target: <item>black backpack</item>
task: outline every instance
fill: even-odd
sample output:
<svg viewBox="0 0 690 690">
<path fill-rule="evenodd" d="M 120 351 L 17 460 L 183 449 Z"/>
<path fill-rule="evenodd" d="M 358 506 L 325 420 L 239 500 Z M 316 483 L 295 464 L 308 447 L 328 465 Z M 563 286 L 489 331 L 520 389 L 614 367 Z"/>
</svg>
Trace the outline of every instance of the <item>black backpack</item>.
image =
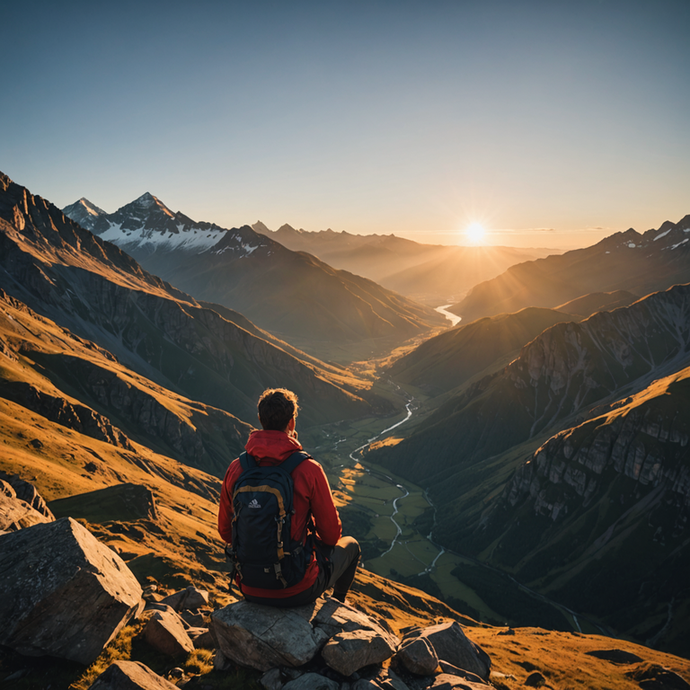
<svg viewBox="0 0 690 690">
<path fill-rule="evenodd" d="M 291 520 L 294 513 L 293 502 L 294 483 L 291 474 L 300 463 L 312 456 L 302 451 L 296 451 L 279 465 L 260 467 L 251 455 L 243 452 L 239 458 L 242 471 L 234 486 L 233 495 L 232 545 L 228 554 L 242 582 L 252 587 L 268 589 L 279 589 L 293 586 L 302 580 L 313 554 L 309 542 L 293 541 L 291 535 Z"/>
</svg>

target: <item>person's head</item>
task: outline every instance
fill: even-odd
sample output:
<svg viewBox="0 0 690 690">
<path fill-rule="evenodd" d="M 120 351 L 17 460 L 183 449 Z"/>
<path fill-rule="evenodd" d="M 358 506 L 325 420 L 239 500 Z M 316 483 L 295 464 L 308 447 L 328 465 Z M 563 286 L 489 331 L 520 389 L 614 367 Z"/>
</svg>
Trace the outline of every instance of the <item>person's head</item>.
<svg viewBox="0 0 690 690">
<path fill-rule="evenodd" d="M 258 414 L 261 425 L 264 430 L 270 430 L 287 431 L 291 421 L 296 418 L 298 410 L 298 400 L 296 395 L 292 392 L 283 388 L 277 389 L 268 389 L 264 391 L 259 400 L 258 405 Z"/>
</svg>

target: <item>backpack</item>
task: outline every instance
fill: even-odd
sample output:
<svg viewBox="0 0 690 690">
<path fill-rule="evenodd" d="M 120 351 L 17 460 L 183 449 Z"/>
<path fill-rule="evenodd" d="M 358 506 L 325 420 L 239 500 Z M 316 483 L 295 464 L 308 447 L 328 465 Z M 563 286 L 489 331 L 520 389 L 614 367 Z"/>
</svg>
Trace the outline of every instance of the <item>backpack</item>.
<svg viewBox="0 0 690 690">
<path fill-rule="evenodd" d="M 291 520 L 294 513 L 293 502 L 294 484 L 291 474 L 301 462 L 312 456 L 297 450 L 279 465 L 260 467 L 251 455 L 244 452 L 239 457 L 242 471 L 234 486 L 233 495 L 232 548 L 228 554 L 242 583 L 252 587 L 267 589 L 279 589 L 293 586 L 302 580 L 313 554 L 309 542 L 291 540 Z"/>
</svg>

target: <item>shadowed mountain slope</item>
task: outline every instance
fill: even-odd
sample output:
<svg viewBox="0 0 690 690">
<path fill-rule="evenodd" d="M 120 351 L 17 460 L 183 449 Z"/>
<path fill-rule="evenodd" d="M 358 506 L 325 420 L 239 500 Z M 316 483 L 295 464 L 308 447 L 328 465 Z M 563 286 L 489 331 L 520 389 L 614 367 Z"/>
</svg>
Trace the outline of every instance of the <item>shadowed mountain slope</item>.
<svg viewBox="0 0 690 690">
<path fill-rule="evenodd" d="M 526 308 L 514 314 L 503 314 L 456 327 L 425 342 L 409 354 L 396 361 L 387 374 L 400 383 L 414 385 L 434 394 L 450 390 L 464 383 L 469 379 L 478 375 L 491 365 L 499 366 L 507 364 L 506 358 L 551 326 L 562 321 L 578 320 L 580 318 L 552 310 L 533 308 Z"/>
<path fill-rule="evenodd" d="M 408 438 L 383 440 L 367 457 L 428 488 L 438 510 L 434 537 L 447 547 L 476 557 L 517 577 L 519 581 L 634 638 L 688 655 L 686 624 L 690 595 L 684 575 L 690 562 L 687 514 L 690 507 L 690 474 L 688 389 L 690 357 L 690 286 L 682 284 L 611 312 L 600 312 L 580 323 L 556 323 L 522 348 L 518 357 L 504 369 L 468 385 L 417 426 Z"/>
<path fill-rule="evenodd" d="M 467 320 L 505 312 L 513 312 L 528 306 L 553 307 L 591 293 L 626 290 L 641 297 L 677 284 L 690 282 L 690 215 L 675 223 L 667 221 L 658 229 L 639 234 L 633 229 L 613 235 L 590 247 L 513 266 L 498 277 L 475 286 L 467 297 L 450 309 Z"/>
<path fill-rule="evenodd" d="M 576 314 L 586 318 L 599 311 L 609 311 L 616 308 L 628 306 L 638 300 L 639 297 L 625 290 L 617 290 L 617 291 L 606 293 L 593 293 L 577 298 L 555 308 L 566 314 Z"/>
<path fill-rule="evenodd" d="M 247 226 L 226 230 L 210 223 L 196 222 L 180 213 L 173 213 L 157 198 L 147 193 L 111 215 L 88 216 L 90 228 L 103 239 L 113 242 L 131 255 L 148 270 L 168 280 L 198 299 L 218 303 L 244 314 L 260 326 L 315 353 L 319 342 L 335 343 L 392 338 L 403 340 L 444 322 L 442 316 L 430 309 L 383 288 L 372 281 L 333 268 L 310 255 L 292 251 Z M 70 211 L 75 217 L 85 217 L 82 205 Z"/>
<path fill-rule="evenodd" d="M 35 310 L 82 337 L 88 338 L 114 354 L 123 364 L 169 390 L 219 408 L 252 422 L 256 419 L 255 401 L 266 386 L 290 386 L 304 401 L 302 421 L 307 424 L 360 415 L 372 408 L 357 393 L 364 385 L 336 367 L 320 364 L 305 356 L 303 361 L 282 349 L 279 341 L 263 338 L 229 320 L 147 272 L 115 245 L 104 242 L 63 215 L 59 209 L 2 176 L 0 180 L 0 287 Z"/>
</svg>

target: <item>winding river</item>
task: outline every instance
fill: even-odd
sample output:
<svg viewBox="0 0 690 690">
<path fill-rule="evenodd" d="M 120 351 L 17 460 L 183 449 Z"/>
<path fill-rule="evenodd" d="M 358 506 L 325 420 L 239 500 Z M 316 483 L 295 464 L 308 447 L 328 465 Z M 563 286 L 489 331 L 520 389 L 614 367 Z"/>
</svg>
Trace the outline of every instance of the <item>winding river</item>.
<svg viewBox="0 0 690 690">
<path fill-rule="evenodd" d="M 406 416 L 401 420 L 372 437 L 349 454 L 350 459 L 361 466 L 364 472 L 388 482 L 397 488 L 402 494 L 393 501 L 393 512 L 390 518 L 397 531 L 386 551 L 380 554 L 380 558 L 386 555 L 399 543 L 407 550 L 410 556 L 425 566 L 417 575 L 422 575 L 432 572 L 436 566 L 438 560 L 446 553 L 452 554 L 469 561 L 478 566 L 506 576 L 518 587 L 536 598 L 569 614 L 577 631 L 583 633 L 578 618 L 586 619 L 568 608 L 525 586 L 506 573 L 473 558 L 446 549 L 441 545 L 433 541 L 433 530 L 437 523 L 437 511 L 427 491 L 424 491 L 424 498 L 433 510 L 433 521 L 431 530 L 425 538 L 438 552 L 430 564 L 426 565 L 410 552 L 405 543 L 398 541 L 403 531 L 401 526 L 394 517 L 399 513 L 398 502 L 410 495 L 410 491 L 402 484 L 398 483 L 394 478 L 382 472 L 369 468 L 362 464 L 362 452 L 374 442 L 389 432 L 408 422 L 412 418 L 414 410 L 418 409 L 414 397 L 410 396 L 397 385 L 393 384 L 407 397 Z M 606 636 L 615 637 L 613 633 L 595 622 L 587 621 L 592 625 L 597 628 Z M 338 444 L 346 439 L 341 439 L 335 445 L 336 449 Z"/>
</svg>

